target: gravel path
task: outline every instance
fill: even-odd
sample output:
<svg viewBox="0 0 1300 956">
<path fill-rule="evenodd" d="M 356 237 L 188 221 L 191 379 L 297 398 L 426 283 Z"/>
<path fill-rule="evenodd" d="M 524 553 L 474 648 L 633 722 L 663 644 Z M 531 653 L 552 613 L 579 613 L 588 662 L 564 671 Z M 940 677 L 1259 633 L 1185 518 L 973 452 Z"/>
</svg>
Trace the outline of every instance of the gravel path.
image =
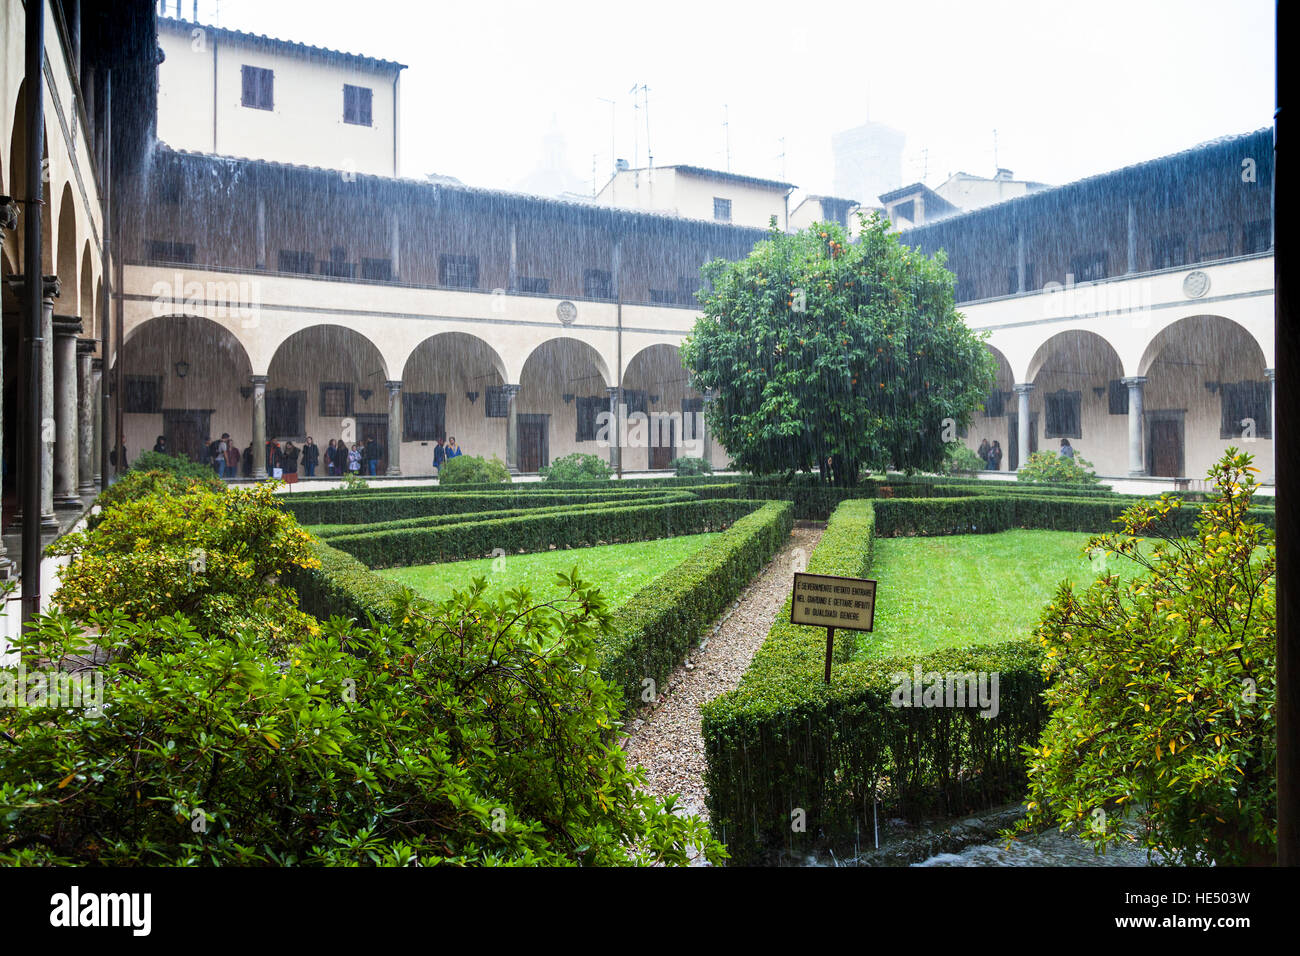
<svg viewBox="0 0 1300 956">
<path fill-rule="evenodd" d="M 706 817 L 704 775 L 706 763 L 701 733 L 700 705 L 737 686 L 792 588 L 793 571 L 802 569 L 823 532 L 816 528 L 796 528 L 783 548 L 742 593 L 733 606 L 675 670 L 656 702 L 645 706 L 627 720 L 628 733 L 622 741 L 630 765 L 639 764 L 646 770 L 647 791 L 659 796 L 680 794 L 680 811 Z"/>
</svg>

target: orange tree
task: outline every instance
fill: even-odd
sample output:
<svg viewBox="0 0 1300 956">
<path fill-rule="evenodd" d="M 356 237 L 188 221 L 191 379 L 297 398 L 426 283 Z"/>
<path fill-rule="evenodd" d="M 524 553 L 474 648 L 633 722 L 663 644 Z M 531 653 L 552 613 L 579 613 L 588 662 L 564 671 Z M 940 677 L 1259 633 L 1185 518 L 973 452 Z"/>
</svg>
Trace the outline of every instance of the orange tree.
<svg viewBox="0 0 1300 956">
<path fill-rule="evenodd" d="M 1160 859 L 1182 865 L 1271 863 L 1276 843 L 1275 657 L 1275 548 L 1272 531 L 1247 517 L 1256 486 L 1249 457 L 1231 448 L 1209 473 L 1216 491 L 1200 512 L 1192 538 L 1174 538 L 1163 530 L 1166 518 L 1183 504 L 1177 496 L 1136 504 L 1119 519 L 1124 533 L 1093 537 L 1086 550 L 1141 565 L 1147 572 L 1122 584 L 1116 575 L 1104 575 L 1082 593 L 1063 583 L 1035 632 L 1043 647 L 1050 717 L 1037 747 L 1029 748 L 1030 812 L 1017 829 L 1022 832 L 1055 822 L 1062 830 L 1078 829 L 1101 850 L 1113 842 L 1135 838 Z M 1140 545 L 1139 536 L 1159 539 L 1149 552 Z"/>
<path fill-rule="evenodd" d="M 854 484 L 862 467 L 937 470 L 944 463 L 946 443 L 954 441 L 993 384 L 993 360 L 978 334 L 969 329 L 954 308 L 953 275 L 945 269 L 942 253 L 933 259 L 900 245 L 881 218 L 863 219 L 860 235 L 852 241 L 840 226 L 825 222 L 789 236 L 775 230 L 740 262 L 715 260 L 702 270 L 711 288 L 701 294 L 702 314 L 682 350 L 696 388 L 716 390 L 716 398 L 708 405 L 707 422 L 739 467 L 758 473 L 808 471 L 830 459 L 837 483 Z"/>
</svg>

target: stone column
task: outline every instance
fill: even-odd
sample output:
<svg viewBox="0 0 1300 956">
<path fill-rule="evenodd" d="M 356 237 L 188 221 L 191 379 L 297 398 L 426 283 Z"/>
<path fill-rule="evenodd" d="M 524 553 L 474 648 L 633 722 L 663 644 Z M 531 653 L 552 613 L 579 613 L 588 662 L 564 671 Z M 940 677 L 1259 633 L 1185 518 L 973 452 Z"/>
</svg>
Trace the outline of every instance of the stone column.
<svg viewBox="0 0 1300 956">
<path fill-rule="evenodd" d="M 257 480 L 266 479 L 266 429 L 265 396 L 268 377 L 264 375 L 252 375 L 251 380 L 253 389 L 252 444 L 253 455 L 252 468 L 252 479 Z"/>
<path fill-rule="evenodd" d="M 39 520 L 43 532 L 54 533 L 60 529 L 54 514 L 53 491 L 53 460 L 55 436 L 53 371 L 54 367 L 53 353 L 54 349 L 53 316 L 54 299 L 60 295 L 60 283 L 56 274 L 42 277 L 41 382 L 41 409 L 27 412 L 39 415 L 41 423 L 40 515 Z M 25 406 L 27 393 L 26 376 L 26 354 L 20 356 L 19 394 L 19 407 Z M 9 280 L 12 288 L 21 302 L 26 295 L 24 277 L 16 277 Z M 21 514 L 21 505 L 11 528 L 16 531 L 29 516 Z M 25 326 L 20 332 L 20 341 L 26 340 Z M 22 479 L 19 475 L 18 487 L 22 488 Z M 21 469 L 23 463 L 16 463 Z"/>
<path fill-rule="evenodd" d="M 102 390 L 103 386 L 103 358 L 93 356 L 91 363 L 93 416 L 93 462 L 94 484 L 97 489 L 103 489 L 102 461 L 104 434 Z"/>
<path fill-rule="evenodd" d="M 1143 441 L 1144 426 L 1143 415 L 1143 387 L 1146 377 L 1124 377 L 1121 382 L 1128 387 L 1128 433 L 1129 455 L 1129 476 L 1140 477 L 1146 475 L 1147 471 L 1145 464 Z"/>
<path fill-rule="evenodd" d="M 400 476 L 400 454 L 403 431 L 401 381 L 386 381 L 389 397 L 389 410 L 387 426 L 388 460 L 386 476 Z"/>
<path fill-rule="evenodd" d="M 1270 439 L 1276 441 L 1277 437 L 1276 432 L 1276 417 L 1275 413 L 1276 395 L 1275 369 L 1269 368 L 1265 370 L 1265 375 L 1270 385 Z M 1274 460 L 1276 463 L 1276 445 L 1274 445 Z"/>
<path fill-rule="evenodd" d="M 55 438 L 54 455 L 54 507 L 60 510 L 79 510 L 82 506 L 79 491 L 78 469 L 79 461 L 78 416 L 79 409 L 77 359 L 78 337 L 84 329 L 78 316 L 56 316 L 53 321 L 54 335 L 54 366 L 53 370 Z"/>
<path fill-rule="evenodd" d="M 607 387 L 607 393 L 609 400 L 609 408 L 610 418 L 608 435 L 609 439 L 609 464 L 617 472 L 619 467 L 620 449 L 619 443 L 620 433 L 620 428 L 618 402 L 619 391 L 618 387 Z"/>
<path fill-rule="evenodd" d="M 78 493 L 82 498 L 93 497 L 96 492 L 94 476 L 95 424 L 96 390 L 92 368 L 93 354 L 98 344 L 95 339 L 78 339 L 77 344 L 77 437 L 78 459 L 77 468 L 78 480 L 77 487 Z"/>
<path fill-rule="evenodd" d="M 521 386 L 517 384 L 507 384 L 503 386 L 508 402 L 507 431 L 507 446 L 506 451 L 508 468 L 511 474 L 518 474 L 518 437 L 517 398 Z"/>
<path fill-rule="evenodd" d="M 1023 468 L 1029 455 L 1030 421 L 1029 396 L 1034 387 L 1032 383 L 1019 383 L 1012 386 L 1018 397 L 1018 414 L 1017 453 L 1018 467 Z"/>
</svg>

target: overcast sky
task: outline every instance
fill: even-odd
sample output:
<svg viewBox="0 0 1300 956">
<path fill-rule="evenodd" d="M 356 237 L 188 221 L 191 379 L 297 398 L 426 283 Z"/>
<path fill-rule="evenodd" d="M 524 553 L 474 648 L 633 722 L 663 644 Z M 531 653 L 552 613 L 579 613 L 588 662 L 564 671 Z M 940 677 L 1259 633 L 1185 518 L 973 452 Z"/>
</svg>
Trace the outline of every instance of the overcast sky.
<svg viewBox="0 0 1300 956">
<path fill-rule="evenodd" d="M 650 3 L 363 0 L 199 0 L 200 21 L 403 62 L 401 168 L 406 177 L 437 171 L 476 186 L 516 189 L 544 160 L 546 138 L 559 139 L 573 187 L 591 192 L 593 174 L 603 184 L 611 167 L 611 103 L 615 156 L 646 164 L 646 112 L 633 109 L 632 87 L 649 86 L 649 136 L 656 166 L 678 163 L 727 168 L 727 117 L 732 171 L 793 182 L 809 193 L 832 192 L 831 134 L 871 119 L 906 133 L 902 179 L 936 185 L 955 171 L 991 176 L 997 163 L 1021 178 L 1058 184 L 1183 149 L 1208 139 L 1271 125 L 1274 102 L 1274 5 L 1268 0 L 1091 0 L 1083 2 L 960 0 L 740 2 L 658 0 Z M 193 0 L 183 0 L 184 16 L 191 17 Z"/>
</svg>

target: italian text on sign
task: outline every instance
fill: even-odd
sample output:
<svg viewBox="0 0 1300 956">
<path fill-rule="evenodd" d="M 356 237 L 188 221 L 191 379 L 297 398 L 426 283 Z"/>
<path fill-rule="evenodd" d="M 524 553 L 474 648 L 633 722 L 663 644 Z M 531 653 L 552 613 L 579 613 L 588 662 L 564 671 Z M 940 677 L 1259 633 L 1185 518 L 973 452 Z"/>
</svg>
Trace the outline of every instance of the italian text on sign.
<svg viewBox="0 0 1300 956">
<path fill-rule="evenodd" d="M 876 581 L 872 580 L 795 572 L 791 616 L 792 623 L 871 632 L 873 624 Z"/>
</svg>

